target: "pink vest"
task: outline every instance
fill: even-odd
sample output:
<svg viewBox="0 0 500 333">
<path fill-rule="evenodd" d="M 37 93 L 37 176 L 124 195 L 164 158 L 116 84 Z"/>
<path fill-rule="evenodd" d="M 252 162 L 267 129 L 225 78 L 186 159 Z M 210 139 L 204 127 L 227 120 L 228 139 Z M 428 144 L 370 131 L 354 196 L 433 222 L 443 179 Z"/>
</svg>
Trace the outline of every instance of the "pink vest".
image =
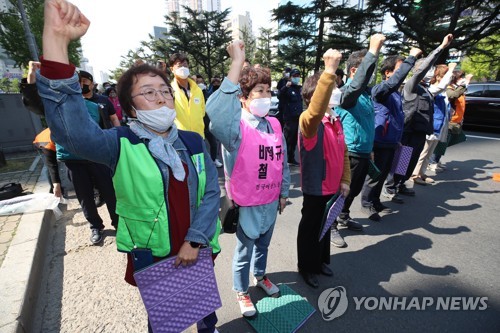
<svg viewBox="0 0 500 333">
<path fill-rule="evenodd" d="M 269 116 L 266 120 L 270 123 L 274 133 L 265 133 L 252 127 L 243 119 L 240 120 L 240 130 L 242 134 L 241 142 L 229 183 L 226 183 L 226 190 L 229 186 L 229 191 L 234 202 L 241 206 L 256 206 L 270 203 L 278 199 L 281 191 L 284 151 L 283 153 L 282 131 L 278 120 Z"/>
</svg>

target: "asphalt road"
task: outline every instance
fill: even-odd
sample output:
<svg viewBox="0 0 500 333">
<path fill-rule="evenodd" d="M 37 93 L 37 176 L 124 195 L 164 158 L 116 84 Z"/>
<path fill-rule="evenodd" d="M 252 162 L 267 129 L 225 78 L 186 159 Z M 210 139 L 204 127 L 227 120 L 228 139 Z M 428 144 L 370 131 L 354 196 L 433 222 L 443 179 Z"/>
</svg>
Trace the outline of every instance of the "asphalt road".
<svg viewBox="0 0 500 333">
<path fill-rule="evenodd" d="M 349 246 L 341 249 L 332 246 L 331 267 L 335 274 L 333 278 L 320 277 L 320 289 L 312 289 L 306 285 L 296 271 L 296 237 L 302 201 L 297 167 L 292 172 L 291 203 L 278 219 L 269 251 L 268 277 L 276 283 L 284 283 L 303 296 L 318 310 L 318 297 L 324 289 L 340 286 L 345 288 L 349 305 L 346 312 L 338 318 L 326 322 L 318 311 L 306 323 L 299 332 L 500 332 L 500 242 L 498 237 L 500 218 L 500 183 L 492 180 L 492 173 L 500 173 L 500 134 L 468 132 L 468 142 L 449 148 L 442 160 L 448 170 L 435 176 L 436 184 L 424 186 L 415 185 L 416 197 L 405 199 L 405 204 L 386 203 L 393 209 L 392 213 L 384 215 L 381 222 L 371 222 L 359 211 L 359 199 L 355 200 L 351 215 L 365 226 L 364 232 L 340 230 Z M 103 247 L 88 246 L 89 229 L 74 203 L 54 228 L 54 236 L 48 257 L 35 326 L 44 332 L 146 332 L 146 315 L 137 291 L 123 282 L 124 256 L 116 252 L 113 231 L 107 231 Z M 241 317 L 232 287 L 231 263 L 235 242 L 234 235 L 222 235 L 220 239 L 223 251 L 216 261 L 216 274 L 223 305 L 217 312 L 219 318 L 218 327 L 220 332 L 253 332 L 251 326 Z M 425 298 L 435 303 L 424 310 L 376 310 L 369 310 L 380 297 L 405 297 L 409 300 L 415 295 L 420 303 Z M 475 297 L 487 297 L 487 309 L 474 311 L 435 309 L 439 297 Z M 264 297 L 264 292 L 251 286 L 250 292 L 255 302 Z M 354 297 L 374 297 L 357 310 Z"/>
</svg>

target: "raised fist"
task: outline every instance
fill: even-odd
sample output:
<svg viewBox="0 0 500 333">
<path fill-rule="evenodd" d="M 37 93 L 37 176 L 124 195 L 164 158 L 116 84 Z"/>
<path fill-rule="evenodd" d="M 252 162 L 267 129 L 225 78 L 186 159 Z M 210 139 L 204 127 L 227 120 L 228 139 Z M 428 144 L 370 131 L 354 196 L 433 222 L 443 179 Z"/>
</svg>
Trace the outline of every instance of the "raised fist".
<svg viewBox="0 0 500 333">
<path fill-rule="evenodd" d="M 325 65 L 325 69 L 328 70 L 332 71 L 333 69 L 333 74 L 337 69 L 339 64 L 342 58 L 342 54 L 337 50 L 331 49 L 329 49 L 324 53 L 323 58 Z"/>
<path fill-rule="evenodd" d="M 243 41 L 239 40 L 235 40 L 230 43 L 229 44 L 226 49 L 231 59 L 236 61 L 240 61 L 243 63 L 245 59 L 245 46 Z"/>
<path fill-rule="evenodd" d="M 409 54 L 414 57 L 417 58 L 422 54 L 422 50 L 418 48 L 414 47 L 413 46 L 410 50 Z"/>
<path fill-rule="evenodd" d="M 381 34 L 382 33 L 379 33 L 375 34 L 370 37 L 370 41 L 369 50 L 374 53 L 377 54 L 380 50 L 383 44 L 383 43 L 386 39 L 385 35 Z"/>
<path fill-rule="evenodd" d="M 451 43 L 453 39 L 453 35 L 451 34 L 449 34 L 444 37 L 442 42 L 440 46 L 443 49 L 449 46 Z"/>
</svg>

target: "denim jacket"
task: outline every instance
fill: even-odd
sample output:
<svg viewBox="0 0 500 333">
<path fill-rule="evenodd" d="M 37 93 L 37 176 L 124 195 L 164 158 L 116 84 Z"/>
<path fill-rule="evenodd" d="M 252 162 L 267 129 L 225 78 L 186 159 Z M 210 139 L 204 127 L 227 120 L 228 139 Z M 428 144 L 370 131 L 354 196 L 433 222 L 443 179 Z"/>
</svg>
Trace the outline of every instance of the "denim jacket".
<svg viewBox="0 0 500 333">
<path fill-rule="evenodd" d="M 77 74 L 70 78 L 58 80 L 50 80 L 42 76 L 38 71 L 36 83 L 45 108 L 45 115 L 54 140 L 63 146 L 69 151 L 89 160 L 106 165 L 114 172 L 120 152 L 120 144 L 116 129 L 103 130 L 91 119 L 86 109 Z M 190 227 L 184 240 L 207 245 L 216 231 L 216 223 L 220 202 L 220 191 L 216 169 L 204 145 L 204 150 L 206 173 L 206 191 L 200 206 L 196 209 L 197 199 L 197 173 L 190 161 L 190 157 L 182 141 L 178 138 L 173 145 L 182 160 L 188 165 L 189 173 L 187 181 L 189 190 L 190 212 Z M 158 159 L 157 162 L 165 180 L 165 196 L 168 192 L 168 168 Z"/>
</svg>

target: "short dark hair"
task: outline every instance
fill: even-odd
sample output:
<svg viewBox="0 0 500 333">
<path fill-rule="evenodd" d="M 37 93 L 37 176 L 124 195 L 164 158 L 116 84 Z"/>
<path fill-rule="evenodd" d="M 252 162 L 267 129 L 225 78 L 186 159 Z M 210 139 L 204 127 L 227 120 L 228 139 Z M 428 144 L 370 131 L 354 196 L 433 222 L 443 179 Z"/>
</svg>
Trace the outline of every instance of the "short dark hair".
<svg viewBox="0 0 500 333">
<path fill-rule="evenodd" d="M 362 50 L 356 51 L 351 54 L 348 58 L 346 62 L 346 66 L 348 75 L 350 75 L 350 69 L 353 68 L 358 68 L 363 60 L 367 52 L 367 48 Z"/>
<path fill-rule="evenodd" d="M 393 72 L 398 61 L 404 61 L 405 58 L 399 55 L 392 55 L 388 56 L 383 60 L 380 72 L 384 80 L 386 79 L 385 72 L 386 71 L 388 71 Z"/>
<path fill-rule="evenodd" d="M 171 55 L 169 59 L 169 67 L 173 67 L 176 62 L 181 62 L 187 61 L 187 62 L 189 66 L 189 60 L 186 54 L 179 53 L 175 53 Z"/>
<path fill-rule="evenodd" d="M 242 91 L 242 95 L 244 98 L 248 98 L 250 91 L 258 84 L 267 84 L 271 87 L 271 83 L 270 68 L 263 68 L 245 67 L 241 72 L 239 81 L 240 87 Z"/>
<path fill-rule="evenodd" d="M 133 107 L 132 96 L 132 90 L 133 86 L 138 80 L 137 76 L 146 74 L 153 77 L 156 76 L 160 76 L 170 88 L 171 87 L 170 82 L 165 72 L 153 66 L 146 64 L 142 64 L 137 66 L 133 66 L 124 73 L 123 73 L 118 82 L 117 87 L 117 93 L 119 101 L 123 111 L 130 117 L 132 116 L 130 111 L 131 111 Z"/>
<path fill-rule="evenodd" d="M 465 72 L 461 70 L 454 70 L 452 76 L 451 84 L 456 84 L 461 78 L 465 77 Z"/>
<path fill-rule="evenodd" d="M 302 87 L 302 97 L 306 107 L 308 107 L 318 83 L 320 77 L 323 72 L 316 72 L 316 73 L 306 79 Z"/>
</svg>

